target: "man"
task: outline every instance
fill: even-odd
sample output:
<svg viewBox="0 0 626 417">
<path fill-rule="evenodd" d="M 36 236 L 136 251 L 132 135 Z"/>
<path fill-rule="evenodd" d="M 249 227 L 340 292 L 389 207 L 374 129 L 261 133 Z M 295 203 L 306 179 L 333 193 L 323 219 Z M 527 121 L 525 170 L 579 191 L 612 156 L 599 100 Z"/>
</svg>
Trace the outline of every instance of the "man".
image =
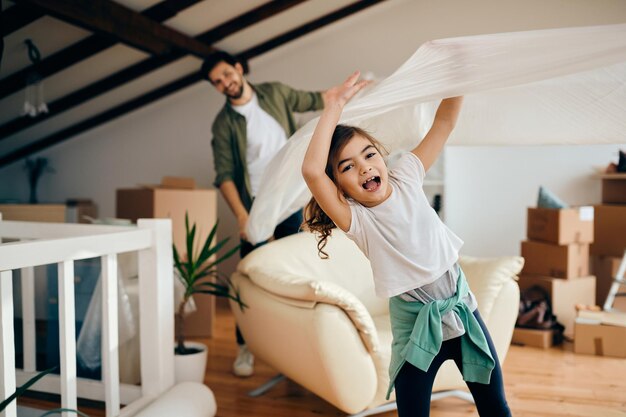
<svg viewBox="0 0 626 417">
<path fill-rule="evenodd" d="M 248 242 L 245 230 L 249 212 L 255 196 L 259 189 L 262 175 L 270 161 L 296 130 L 296 125 L 293 113 L 323 109 L 323 93 L 297 91 L 283 84 L 276 82 L 253 85 L 246 80 L 242 64 L 234 57 L 224 52 L 218 52 L 213 54 L 204 61 L 201 70 L 204 77 L 213 85 L 216 90 L 226 96 L 226 103 L 214 120 L 212 127 L 212 145 L 216 178 L 214 183 L 220 190 L 237 220 L 241 242 L 240 254 L 242 258 L 264 242 L 255 246 Z M 237 326 L 237 340 L 239 347 L 239 353 L 233 365 L 233 373 L 238 376 L 249 376 L 253 374 L 254 357 L 247 349 L 243 338 Z M 297 233 L 302 222 L 302 212 L 298 211 L 277 226 L 273 234 L 276 239 Z"/>
</svg>

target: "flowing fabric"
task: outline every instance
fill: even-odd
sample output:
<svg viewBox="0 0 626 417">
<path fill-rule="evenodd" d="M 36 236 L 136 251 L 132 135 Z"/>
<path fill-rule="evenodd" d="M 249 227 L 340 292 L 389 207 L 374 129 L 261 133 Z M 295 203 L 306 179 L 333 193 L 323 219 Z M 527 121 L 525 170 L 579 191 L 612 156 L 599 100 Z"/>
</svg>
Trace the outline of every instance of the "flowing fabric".
<svg viewBox="0 0 626 417">
<path fill-rule="evenodd" d="M 345 108 L 340 122 L 365 128 L 392 153 L 415 147 L 431 126 L 438 103 L 443 98 L 462 95 L 466 96 L 460 117 L 448 144 L 453 145 L 533 145 L 626 143 L 626 24 L 520 32 L 453 38 L 431 41 L 421 45 L 411 58 L 387 78 L 369 87 L 352 100 Z M 257 243 L 271 236 L 276 225 L 307 203 L 310 194 L 300 172 L 304 155 L 317 122 L 317 117 L 297 131 L 271 162 L 265 173 L 249 217 L 247 234 L 251 242 Z"/>
<path fill-rule="evenodd" d="M 84 367 L 91 370 L 95 370 L 102 366 L 101 348 L 102 332 L 102 275 L 100 275 L 90 301 L 82 328 L 77 339 L 76 346 L 77 360 Z M 133 313 L 131 304 L 122 279 L 122 271 L 118 267 L 118 289 L 117 293 L 118 325 L 118 344 L 122 345 L 136 336 L 138 321 Z"/>
</svg>

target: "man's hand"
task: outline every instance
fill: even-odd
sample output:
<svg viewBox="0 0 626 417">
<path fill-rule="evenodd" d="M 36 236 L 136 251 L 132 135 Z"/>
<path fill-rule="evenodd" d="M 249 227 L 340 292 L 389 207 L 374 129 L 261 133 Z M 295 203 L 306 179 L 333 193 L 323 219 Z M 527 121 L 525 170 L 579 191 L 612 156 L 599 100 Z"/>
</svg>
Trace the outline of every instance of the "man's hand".
<svg viewBox="0 0 626 417">
<path fill-rule="evenodd" d="M 248 219 L 248 212 L 240 214 L 237 218 L 237 220 L 239 227 L 239 232 L 240 238 L 247 241 L 246 227 Z"/>
</svg>

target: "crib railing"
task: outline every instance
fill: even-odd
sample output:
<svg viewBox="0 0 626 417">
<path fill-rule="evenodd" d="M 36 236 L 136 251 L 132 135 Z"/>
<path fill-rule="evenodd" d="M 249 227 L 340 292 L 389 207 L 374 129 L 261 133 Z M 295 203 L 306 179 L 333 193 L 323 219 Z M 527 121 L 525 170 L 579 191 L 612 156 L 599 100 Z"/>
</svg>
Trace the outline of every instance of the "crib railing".
<svg viewBox="0 0 626 417">
<path fill-rule="evenodd" d="M 0 238 L 15 240 L 0 246 L 0 400 L 8 397 L 21 385 L 36 374 L 35 317 L 35 285 L 34 266 L 58 264 L 60 375 L 47 375 L 33 386 L 34 390 L 60 394 L 62 408 L 77 409 L 77 397 L 105 401 L 107 416 L 131 416 L 174 384 L 173 355 L 173 277 L 170 220 L 144 219 L 138 221 L 137 227 L 3 221 L 0 215 Z M 101 257 L 102 273 L 102 381 L 77 378 L 76 369 L 75 312 L 74 299 L 74 262 L 78 260 Z M 137 251 L 139 264 L 139 309 L 141 386 L 119 383 L 117 300 L 117 253 Z M 24 362 L 23 369 L 15 369 L 15 343 L 12 280 L 14 270 L 21 270 Z M 5 411 L 5 417 L 16 417 L 16 406 L 14 401 Z M 121 410 L 120 404 L 127 404 Z"/>
</svg>

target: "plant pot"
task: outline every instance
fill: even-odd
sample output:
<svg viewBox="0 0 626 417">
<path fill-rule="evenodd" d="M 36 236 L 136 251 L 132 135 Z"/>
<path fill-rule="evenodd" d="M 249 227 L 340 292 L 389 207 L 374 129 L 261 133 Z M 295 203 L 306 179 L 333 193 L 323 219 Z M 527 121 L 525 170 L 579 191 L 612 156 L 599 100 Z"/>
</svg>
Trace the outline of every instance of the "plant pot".
<svg viewBox="0 0 626 417">
<path fill-rule="evenodd" d="M 200 349 L 200 351 L 195 353 L 183 355 L 175 354 L 174 361 L 175 383 L 186 382 L 194 382 L 203 383 L 206 368 L 208 349 L 208 347 L 202 343 L 186 341 L 184 346 L 188 347 Z"/>
</svg>

